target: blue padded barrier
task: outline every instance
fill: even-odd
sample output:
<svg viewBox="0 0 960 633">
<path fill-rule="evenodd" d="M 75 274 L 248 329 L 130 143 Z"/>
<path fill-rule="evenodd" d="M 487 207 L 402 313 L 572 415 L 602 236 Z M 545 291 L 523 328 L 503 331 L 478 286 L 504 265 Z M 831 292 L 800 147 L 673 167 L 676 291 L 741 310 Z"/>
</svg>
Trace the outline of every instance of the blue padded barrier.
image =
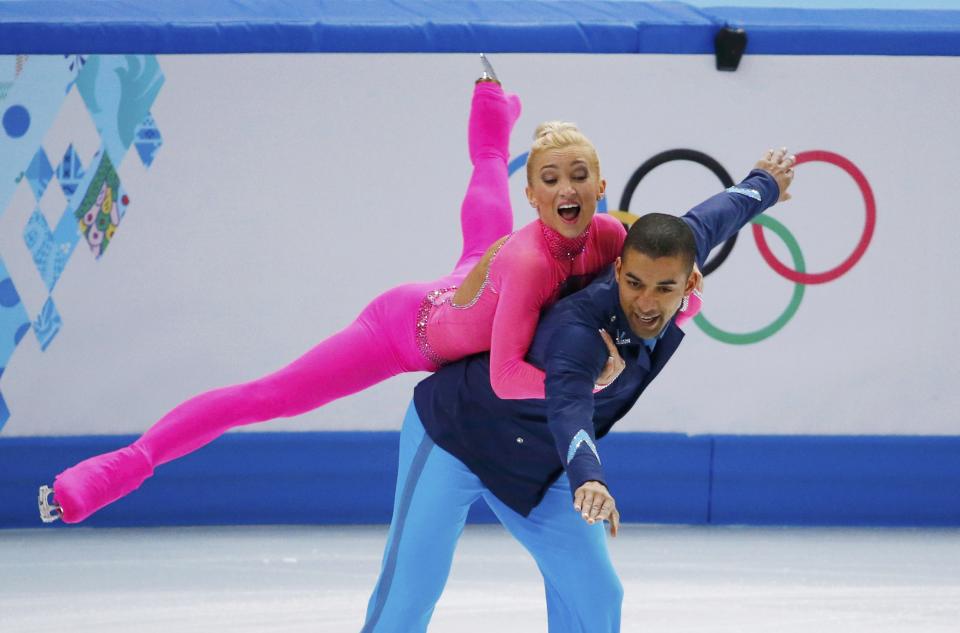
<svg viewBox="0 0 960 633">
<path fill-rule="evenodd" d="M 158 0 L 149 4 L 111 0 L 80 4 L 49 0 L 30 2 L 0 0 L 0 53 L 110 53 L 356 52 L 637 52 L 645 46 L 652 53 L 664 47 L 691 46 L 691 34 L 702 32 L 697 45 L 706 45 L 713 25 L 696 10 L 680 3 L 654 3 L 629 1 L 551 2 L 540 0 L 482 1 L 478 0 L 361 0 L 350 2 L 331 0 L 305 0 L 282 3 L 265 3 L 254 0 L 216 0 L 200 3 L 183 0 Z"/>
<path fill-rule="evenodd" d="M 862 436 L 688 436 L 675 434 L 613 433 L 599 443 L 611 488 L 625 521 L 698 524 L 869 525 L 960 526 L 960 437 Z M 232 433 L 195 453 L 164 466 L 137 491 L 91 517 L 84 526 L 135 526 L 231 524 L 323 524 L 388 523 L 396 478 L 398 432 L 315 432 L 311 433 Z M 0 527 L 40 527 L 35 501 L 37 488 L 58 472 L 84 458 L 119 447 L 135 439 L 131 436 L 0 438 Z M 493 521 L 492 513 L 479 503 L 470 516 L 474 521 Z"/>
<path fill-rule="evenodd" d="M 390 522 L 398 456 L 398 433 L 233 433 L 200 450 L 163 466 L 135 492 L 99 512 L 84 524 L 96 526 L 321 523 L 338 524 Z M 52 475 L 90 456 L 118 448 L 137 439 L 133 436 L 84 436 L 80 437 L 0 439 L 0 527 L 19 527 L 36 525 L 36 488 L 43 483 L 52 483 Z"/>
<path fill-rule="evenodd" d="M 649 2 L 630 0 L 547 1 L 543 0 L 305 0 L 263 3 L 256 0 L 154 0 L 148 3 L 129 0 L 99 0 L 76 3 L 65 0 L 0 0 L 0 54 L 323 52 L 491 52 L 712 54 L 714 34 L 726 24 L 745 27 L 749 35 L 747 54 L 960 55 L 960 11 L 888 10 L 811 10 L 759 7 L 698 9 L 680 2 Z"/>
<path fill-rule="evenodd" d="M 742 27 L 748 31 L 748 43 L 745 54 L 829 55 L 957 55 L 960 32 L 960 11 L 912 11 L 856 10 L 830 11 L 806 9 L 788 9 L 719 7 L 704 10 L 704 14 L 716 23 Z"/>
<path fill-rule="evenodd" d="M 710 466 L 712 442 L 708 436 L 689 436 L 677 434 L 614 433 L 602 439 L 598 445 L 610 488 L 614 493 L 617 504 L 625 521 L 664 523 L 703 524 L 709 521 L 710 493 Z"/>
<path fill-rule="evenodd" d="M 714 440 L 712 523 L 831 525 L 960 525 L 960 437 L 860 436 L 718 436 Z"/>
</svg>

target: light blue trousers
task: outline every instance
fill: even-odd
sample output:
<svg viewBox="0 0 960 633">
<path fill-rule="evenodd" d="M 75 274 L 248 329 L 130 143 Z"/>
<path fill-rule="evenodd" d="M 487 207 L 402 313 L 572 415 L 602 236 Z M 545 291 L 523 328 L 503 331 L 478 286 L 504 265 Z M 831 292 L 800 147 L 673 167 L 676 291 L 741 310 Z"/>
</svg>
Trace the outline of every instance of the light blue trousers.
<svg viewBox="0 0 960 633">
<path fill-rule="evenodd" d="M 568 481 L 564 475 L 550 488 L 542 502 L 525 518 L 499 501 L 461 461 L 434 444 L 425 431 L 412 403 L 404 420 L 400 441 L 400 457 L 394 509 L 380 575 L 368 607 L 363 633 L 424 633 L 447 580 L 456 543 L 462 533 L 470 505 L 482 497 L 505 527 L 533 556 L 544 579 L 550 633 L 614 633 L 619 631 L 623 589 L 609 559 L 603 524 L 588 525 L 573 508 Z"/>
</svg>

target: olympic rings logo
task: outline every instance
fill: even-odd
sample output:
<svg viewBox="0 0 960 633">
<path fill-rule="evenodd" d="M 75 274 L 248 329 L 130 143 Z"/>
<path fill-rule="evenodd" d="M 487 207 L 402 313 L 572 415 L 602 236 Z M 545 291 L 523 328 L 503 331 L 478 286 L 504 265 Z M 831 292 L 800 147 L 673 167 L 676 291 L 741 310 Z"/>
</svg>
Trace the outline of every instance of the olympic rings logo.
<svg viewBox="0 0 960 633">
<path fill-rule="evenodd" d="M 876 222 L 876 205 L 874 195 L 868 181 L 859 168 L 850 160 L 838 154 L 821 149 L 796 153 L 796 166 L 813 162 L 824 162 L 840 168 L 854 180 L 862 196 L 865 210 L 865 222 L 861 238 L 850 255 L 834 268 L 818 273 L 807 272 L 804 257 L 798 242 L 782 223 L 767 215 L 761 215 L 752 220 L 752 235 L 762 258 L 777 274 L 794 283 L 794 290 L 786 309 L 768 325 L 750 332 L 732 332 L 722 329 L 710 322 L 702 312 L 694 318 L 694 323 L 709 336 L 721 342 L 737 345 L 753 344 L 765 340 L 779 331 L 793 318 L 802 302 L 806 286 L 831 282 L 849 272 L 863 257 L 872 239 Z M 628 211 L 631 200 L 638 185 L 654 168 L 670 162 L 679 161 L 694 162 L 707 168 L 716 175 L 725 189 L 735 184 L 726 169 L 716 160 L 703 152 L 687 149 L 675 149 L 662 152 L 645 161 L 630 177 L 622 195 L 618 211 L 611 212 L 627 225 L 637 218 Z M 719 251 L 705 263 L 702 271 L 705 277 L 716 271 L 729 256 L 738 240 L 736 234 L 722 245 Z M 777 259 L 767 244 L 764 227 L 775 234 L 786 245 L 792 260 L 792 268 Z M 528 153 L 524 153 L 511 161 L 508 170 L 511 175 L 525 165 Z M 602 202 L 597 211 L 608 212 Z"/>
</svg>

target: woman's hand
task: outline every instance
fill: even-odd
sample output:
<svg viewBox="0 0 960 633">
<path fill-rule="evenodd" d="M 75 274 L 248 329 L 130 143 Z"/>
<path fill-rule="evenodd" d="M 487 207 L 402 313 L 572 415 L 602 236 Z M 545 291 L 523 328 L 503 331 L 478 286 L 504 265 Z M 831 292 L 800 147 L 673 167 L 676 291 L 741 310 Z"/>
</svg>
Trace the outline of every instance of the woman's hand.
<svg viewBox="0 0 960 633">
<path fill-rule="evenodd" d="M 598 391 L 610 385 L 622 372 L 625 368 L 625 362 L 620 355 L 617 348 L 609 334 L 603 329 L 599 330 L 600 335 L 608 349 L 609 356 L 607 361 L 601 374 L 596 381 L 596 387 Z"/>
</svg>

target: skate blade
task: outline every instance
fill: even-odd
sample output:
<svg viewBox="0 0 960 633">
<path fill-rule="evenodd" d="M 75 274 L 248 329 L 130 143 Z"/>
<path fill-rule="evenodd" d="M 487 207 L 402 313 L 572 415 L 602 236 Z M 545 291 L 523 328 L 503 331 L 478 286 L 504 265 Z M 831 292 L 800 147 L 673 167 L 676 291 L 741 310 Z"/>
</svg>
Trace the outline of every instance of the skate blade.
<svg viewBox="0 0 960 633">
<path fill-rule="evenodd" d="M 477 80 L 478 82 L 485 81 L 491 81 L 499 83 L 500 82 L 492 66 L 484 53 L 480 53 L 480 60 L 483 66 L 483 75 Z"/>
<path fill-rule="evenodd" d="M 44 523 L 51 523 L 56 521 L 62 517 L 62 509 L 58 504 L 50 502 L 49 497 L 54 493 L 53 489 L 43 484 L 39 489 L 38 498 L 38 505 L 41 518 Z"/>
</svg>

